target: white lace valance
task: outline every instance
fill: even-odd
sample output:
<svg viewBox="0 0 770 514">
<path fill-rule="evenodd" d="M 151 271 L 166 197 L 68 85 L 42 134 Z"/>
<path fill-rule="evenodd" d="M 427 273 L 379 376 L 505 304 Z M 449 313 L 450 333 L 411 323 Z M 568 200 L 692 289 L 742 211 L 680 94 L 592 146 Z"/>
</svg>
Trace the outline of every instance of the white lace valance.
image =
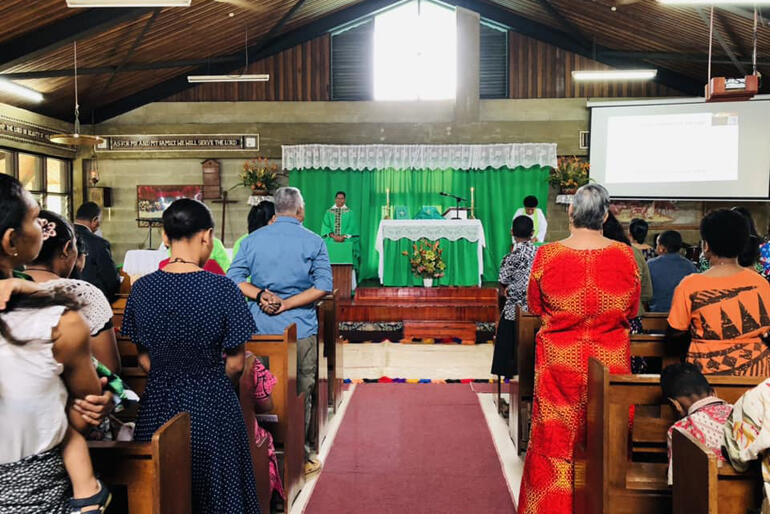
<svg viewBox="0 0 770 514">
<path fill-rule="evenodd" d="M 483 249 L 486 245 L 483 226 L 479 219 L 472 220 L 381 220 L 375 242 L 375 249 L 380 253 L 378 270 L 379 278 L 382 283 L 384 275 L 384 240 L 399 240 L 404 238 L 414 241 L 424 238 L 433 241 L 444 238 L 451 241 L 462 239 L 477 243 L 477 253 L 479 278 L 483 273 Z"/>
<path fill-rule="evenodd" d="M 509 167 L 557 166 L 557 151 L 555 143 L 514 143 L 510 144 L 469 145 L 296 145 L 282 147 L 282 161 L 283 169 L 294 170 L 328 168 L 335 170 L 350 169 L 354 170 L 403 169 L 460 169 L 464 170 Z"/>
</svg>

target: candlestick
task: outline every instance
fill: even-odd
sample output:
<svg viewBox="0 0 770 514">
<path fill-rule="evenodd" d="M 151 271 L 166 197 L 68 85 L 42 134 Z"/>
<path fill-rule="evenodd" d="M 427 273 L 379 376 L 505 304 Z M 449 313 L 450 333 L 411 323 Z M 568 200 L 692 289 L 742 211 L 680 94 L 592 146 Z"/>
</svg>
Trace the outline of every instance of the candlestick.
<svg viewBox="0 0 770 514">
<path fill-rule="evenodd" d="M 471 218 L 475 218 L 475 195 L 474 197 L 475 188 L 471 186 L 470 190 L 471 198 Z"/>
<path fill-rule="evenodd" d="M 386 187 L 386 219 L 391 219 L 392 217 L 391 213 L 390 200 L 390 189 Z"/>
</svg>

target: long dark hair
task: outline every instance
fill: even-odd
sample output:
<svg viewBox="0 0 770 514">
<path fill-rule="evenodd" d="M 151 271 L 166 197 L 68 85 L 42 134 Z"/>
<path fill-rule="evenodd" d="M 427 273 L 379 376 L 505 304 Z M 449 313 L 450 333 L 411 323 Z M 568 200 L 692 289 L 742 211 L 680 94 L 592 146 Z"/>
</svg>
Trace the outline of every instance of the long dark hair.
<svg viewBox="0 0 770 514">
<path fill-rule="evenodd" d="M 631 247 L 631 243 L 622 227 L 620 223 L 611 211 L 609 211 L 608 216 L 603 225 L 603 233 L 604 237 L 623 243 Z"/>
<path fill-rule="evenodd" d="M 251 233 L 260 228 L 265 227 L 275 214 L 275 207 L 272 201 L 263 200 L 256 205 L 252 207 L 248 215 L 247 221 L 248 227 L 248 232 Z"/>
<path fill-rule="evenodd" d="M 29 208 L 23 187 L 19 181 L 8 175 L 0 174 L 0 238 L 10 229 L 20 230 L 24 219 Z M 82 306 L 74 298 L 64 292 L 63 288 L 56 287 L 49 291 L 37 293 L 33 295 L 14 295 L 7 303 L 4 312 L 10 312 L 19 309 L 38 309 L 56 305 L 63 306 L 67 309 L 77 310 Z M 27 341 L 18 340 L 12 336 L 10 328 L 0 316 L 0 335 L 8 341 L 14 344 L 23 344 Z M 5 275 L 0 269 L 0 279 L 12 278 Z"/>
<path fill-rule="evenodd" d="M 739 206 L 733 208 L 732 211 L 738 213 L 746 220 L 749 231 L 749 238 L 744 248 L 738 256 L 738 261 L 741 267 L 747 267 L 752 266 L 760 259 L 760 246 L 762 240 L 757 231 L 751 213 L 744 207 Z"/>
</svg>

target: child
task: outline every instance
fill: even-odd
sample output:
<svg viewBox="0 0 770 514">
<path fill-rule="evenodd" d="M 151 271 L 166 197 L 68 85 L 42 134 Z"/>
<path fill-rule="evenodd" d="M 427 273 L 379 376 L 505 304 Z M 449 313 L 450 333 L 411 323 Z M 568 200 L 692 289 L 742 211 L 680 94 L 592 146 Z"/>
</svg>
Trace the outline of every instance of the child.
<svg viewBox="0 0 770 514">
<path fill-rule="evenodd" d="M 671 455 L 672 433 L 675 428 L 681 429 L 687 432 L 713 451 L 719 460 L 726 461 L 721 450 L 724 439 L 724 431 L 723 426 L 732 412 L 732 406 L 715 396 L 712 388 L 704 376 L 695 365 L 688 363 L 680 363 L 668 366 L 662 371 L 660 380 L 663 395 L 672 405 L 682 419 L 677 422 L 669 428 L 667 436 L 669 466 L 668 471 L 668 482 L 670 486 L 673 481 L 673 477 L 671 465 Z"/>
<path fill-rule="evenodd" d="M 541 209 L 538 208 L 538 199 L 534 196 L 531 195 L 524 198 L 524 207 L 517 210 L 514 215 L 514 219 L 522 215 L 529 217 L 533 221 L 535 235 L 531 242 L 541 243 L 545 242 L 547 227 L 547 220 Z"/>
<path fill-rule="evenodd" d="M 537 248 L 530 242 L 533 234 L 533 222 L 528 216 L 517 216 L 513 221 L 511 233 L 514 239 L 514 245 L 512 251 L 504 258 L 499 271 L 499 282 L 504 291 L 506 301 L 498 328 L 493 356 L 492 373 L 509 378 L 517 374 L 517 353 L 515 345 L 515 314 L 517 305 L 527 311 L 527 290 L 531 268 Z"/>
</svg>

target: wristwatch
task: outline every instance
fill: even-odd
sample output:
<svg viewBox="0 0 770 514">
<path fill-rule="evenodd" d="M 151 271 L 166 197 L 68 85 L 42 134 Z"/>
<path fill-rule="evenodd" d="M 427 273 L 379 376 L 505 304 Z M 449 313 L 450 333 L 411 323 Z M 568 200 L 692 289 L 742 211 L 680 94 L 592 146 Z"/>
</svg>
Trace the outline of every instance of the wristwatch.
<svg viewBox="0 0 770 514">
<path fill-rule="evenodd" d="M 255 299 L 255 300 L 257 303 L 261 303 L 261 299 L 264 292 L 264 290 L 260 290 L 260 291 L 257 295 Z"/>
</svg>

